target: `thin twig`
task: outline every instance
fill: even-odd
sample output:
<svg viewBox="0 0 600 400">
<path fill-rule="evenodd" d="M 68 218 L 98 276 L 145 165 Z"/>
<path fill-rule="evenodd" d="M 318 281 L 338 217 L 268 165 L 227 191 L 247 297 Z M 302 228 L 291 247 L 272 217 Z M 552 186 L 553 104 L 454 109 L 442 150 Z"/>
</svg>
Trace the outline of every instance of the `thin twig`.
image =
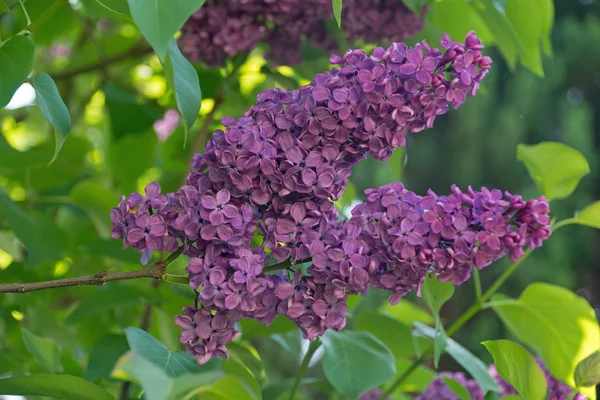
<svg viewBox="0 0 600 400">
<path fill-rule="evenodd" d="M 149 267 L 142 269 L 128 272 L 108 273 L 104 270 L 93 275 L 40 282 L 28 283 L 0 284 L 0 293 L 23 293 L 33 291 L 64 287 L 89 285 L 94 286 L 98 286 L 110 281 L 121 280 L 126 280 L 142 278 L 151 278 L 160 280 L 167 266 L 177 259 L 182 252 L 183 248 L 181 246 L 178 250 L 171 254 L 164 260 L 156 263 Z"/>
<path fill-rule="evenodd" d="M 310 342 L 309 347 L 306 353 L 303 358 L 295 380 L 294 385 L 289 394 L 289 399 L 294 400 L 297 392 L 301 385 L 304 376 L 307 370 L 311 360 L 314 354 L 321 344 L 319 337 Z"/>
<path fill-rule="evenodd" d="M 146 55 L 152 53 L 152 48 L 145 45 L 137 45 L 132 48 L 124 52 L 101 60 L 95 63 L 89 65 L 58 73 L 52 74 L 54 80 L 59 80 L 68 79 L 78 75 L 96 71 L 106 68 L 108 66 L 128 59 Z"/>
</svg>

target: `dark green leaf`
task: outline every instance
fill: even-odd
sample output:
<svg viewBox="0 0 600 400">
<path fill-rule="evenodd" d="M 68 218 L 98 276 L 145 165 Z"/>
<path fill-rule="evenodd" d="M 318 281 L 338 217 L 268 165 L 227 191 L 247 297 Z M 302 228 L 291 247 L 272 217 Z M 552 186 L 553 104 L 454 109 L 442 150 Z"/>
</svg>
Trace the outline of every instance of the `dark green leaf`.
<svg viewBox="0 0 600 400">
<path fill-rule="evenodd" d="M 194 123 L 199 113 L 201 105 L 201 91 L 200 84 L 197 72 L 188 60 L 183 55 L 179 49 L 176 41 L 173 39 L 169 42 L 168 53 L 165 63 L 165 73 L 174 91 L 178 108 L 183 117 L 186 135 L 187 139 L 187 133 Z"/>
<path fill-rule="evenodd" d="M 56 85 L 53 79 L 47 73 L 40 73 L 33 78 L 33 84 L 36 94 L 36 100 L 41 112 L 44 117 L 55 129 L 55 153 L 50 163 L 52 163 L 56 158 L 71 128 L 71 118 L 68 110 L 59 93 Z"/>
<path fill-rule="evenodd" d="M 4 195 L 0 194 L 0 218 L 6 221 L 13 231 L 26 247 L 28 251 L 27 256 L 27 265 L 35 265 L 42 262 L 50 260 L 59 260 L 63 258 L 64 254 L 64 249 L 67 239 L 63 232 L 58 229 L 54 224 L 52 220 L 45 215 L 39 214 L 27 214 L 16 204 L 9 198 Z"/>
<path fill-rule="evenodd" d="M 296 325 L 287 318 L 277 316 L 272 324 L 267 327 L 263 324 L 255 320 L 248 319 L 244 319 L 240 321 L 241 330 L 245 338 L 263 337 L 281 333 L 291 332 L 298 329 Z"/>
<path fill-rule="evenodd" d="M 27 329 L 25 328 L 21 328 L 22 338 L 26 348 L 36 359 L 36 360 L 51 372 L 62 372 L 62 367 L 60 359 L 60 352 L 55 342 L 49 339 L 37 336 Z"/>
<path fill-rule="evenodd" d="M 339 391 L 348 397 L 355 398 L 362 393 L 375 388 L 385 382 L 396 373 L 395 359 L 391 351 L 378 339 L 366 332 L 342 331 L 338 332 L 328 331 L 322 338 L 325 351 L 323 359 L 323 369 L 330 383 Z"/>
<path fill-rule="evenodd" d="M 587 207 L 577 214 L 574 220 L 575 223 L 592 227 L 600 230 L 600 201 L 597 201 Z"/>
<path fill-rule="evenodd" d="M 156 0 L 149 2 L 146 0 L 128 0 L 129 8 L 134 21 L 146 39 L 154 49 L 160 59 L 164 59 L 167 52 L 168 45 L 175 34 L 183 25 L 188 18 L 204 4 L 205 0 Z"/>
<path fill-rule="evenodd" d="M 452 392 L 457 396 L 459 400 L 472 400 L 469 391 L 461 384 L 456 380 L 452 378 L 446 376 L 442 378 L 445 383 Z"/>
<path fill-rule="evenodd" d="M 104 89 L 106 107 L 110 118 L 110 122 L 112 130 L 112 135 L 115 140 L 119 140 L 125 135 L 143 133 L 152 127 L 155 120 L 161 118 L 161 113 L 159 109 L 145 102 L 140 101 L 134 94 L 114 84 L 109 84 Z"/>
<path fill-rule="evenodd" d="M 342 19 L 341 21 L 342 15 L 341 17 L 343 5 L 343 0 L 332 0 L 333 13 L 336 21 L 339 28 L 341 28 L 341 27 Z"/>
<path fill-rule="evenodd" d="M 527 168 L 530 175 L 537 185 L 540 192 L 550 200 L 559 199 L 567 197 L 575 190 L 580 180 L 591 171 L 585 158 L 579 151 L 561 143 L 553 142 L 543 142 L 536 145 L 518 145 L 517 154 L 518 160 L 523 162 Z"/>
<path fill-rule="evenodd" d="M 110 238 L 110 232 L 112 227 L 112 223 L 110 219 L 110 210 L 118 204 L 119 196 L 108 188 L 106 185 L 98 181 L 87 180 L 89 181 L 83 181 L 76 185 L 71 191 L 70 196 L 75 202 L 79 206 L 86 211 L 93 223 L 100 237 L 106 239 Z"/>
<path fill-rule="evenodd" d="M 8 39 L 0 44 L 0 108 L 4 108 L 10 101 L 13 95 L 20 86 L 24 83 L 32 69 L 35 46 L 31 39 L 27 36 L 22 35 L 18 35 Z"/>
<path fill-rule="evenodd" d="M 446 352 L 451 356 L 478 382 L 484 393 L 491 391 L 499 391 L 500 389 L 497 383 L 489 374 L 487 370 L 487 366 L 479 359 L 462 346 L 452 339 L 448 337 L 447 341 Z M 414 325 L 416 329 L 415 334 L 433 339 L 436 333 L 436 329 L 415 321 Z"/>
<path fill-rule="evenodd" d="M 36 396 L 45 396 L 73 400 L 114 400 L 114 397 L 103 389 L 79 377 L 67 375 L 48 375 L 36 375 L 13 377 L 0 379 L 0 394 L 9 395 Z"/>
<path fill-rule="evenodd" d="M 373 311 L 366 311 L 359 314 L 354 323 L 355 330 L 368 332 L 372 334 L 384 343 L 392 352 L 396 358 L 403 358 L 407 359 L 411 356 L 415 354 L 411 330 L 409 326 L 389 316 Z"/>
<path fill-rule="evenodd" d="M 576 368 L 575 373 L 575 381 L 576 387 L 581 387 L 592 386 L 600 384 L 600 350 L 597 350 L 581 361 L 579 363 Z"/>
<path fill-rule="evenodd" d="M 129 350 L 129 347 L 125 335 L 110 334 L 100 339 L 94 346 L 90 352 L 88 365 L 83 377 L 88 380 L 93 381 L 100 379 L 104 379 L 109 377 L 113 367 L 119 358 Z"/>
<path fill-rule="evenodd" d="M 97 288 L 93 293 L 82 300 L 69 315 L 65 321 L 66 325 L 74 324 L 86 319 L 96 316 L 100 313 L 111 310 L 139 305 L 145 297 L 144 293 L 137 288 L 131 285 L 124 285 L 116 282 L 112 282 L 104 286 Z"/>
<path fill-rule="evenodd" d="M 594 310 L 585 299 L 564 288 L 544 283 L 535 283 L 528 286 L 519 299 L 513 300 L 505 296 L 497 295 L 492 298 L 492 307 L 503 322 L 520 341 L 533 349 L 535 353 L 541 357 L 551 374 L 561 381 L 574 386 L 574 374 L 577 364 L 592 352 L 597 350 L 600 342 L 600 331 Z M 593 390 L 582 389 L 582 393 L 589 397 Z"/>
<path fill-rule="evenodd" d="M 454 285 L 450 282 L 439 282 L 437 277 L 427 277 L 423 283 L 422 288 L 422 295 L 424 300 L 430 308 L 434 316 L 438 316 L 441 308 L 452 296 L 454 293 Z"/>
<path fill-rule="evenodd" d="M 500 376 L 514 387 L 524 400 L 544 400 L 546 395 L 547 387 L 546 379 L 543 372 L 532 355 L 522 346 L 517 343 L 507 340 L 498 340 L 494 341 L 487 341 L 482 343 L 488 350 L 493 357 L 495 365 Z"/>
<path fill-rule="evenodd" d="M 172 352 L 168 349 L 162 343 L 146 332 L 138 328 L 132 327 L 128 327 L 125 331 L 129 345 L 131 350 L 139 354 L 158 367 L 161 371 L 165 371 L 168 376 L 178 376 L 187 373 L 194 373 L 209 370 L 206 366 L 201 369 L 196 363 L 194 357 L 182 351 Z"/>
<path fill-rule="evenodd" d="M 130 13 L 128 5 L 127 0 L 95 0 L 107 9 L 117 14 L 126 16 L 130 16 Z"/>
</svg>

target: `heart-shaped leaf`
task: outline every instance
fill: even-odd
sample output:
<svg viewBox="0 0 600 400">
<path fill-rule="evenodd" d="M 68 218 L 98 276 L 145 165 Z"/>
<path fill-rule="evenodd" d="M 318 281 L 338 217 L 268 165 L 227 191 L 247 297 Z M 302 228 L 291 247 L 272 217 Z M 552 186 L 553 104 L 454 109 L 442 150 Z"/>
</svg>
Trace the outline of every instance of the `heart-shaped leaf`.
<svg viewBox="0 0 600 400">
<path fill-rule="evenodd" d="M 322 338 L 325 350 L 323 361 L 323 369 L 329 381 L 338 391 L 351 398 L 357 398 L 361 393 L 375 388 L 385 382 L 396 373 L 395 359 L 391 351 L 380 341 L 372 335 L 366 332 L 340 331 L 341 332 L 328 331 Z"/>
<path fill-rule="evenodd" d="M 581 387 L 592 386 L 600 384 L 600 349 L 591 354 L 580 362 L 577 366 L 575 372 L 575 383 L 577 387 Z"/>
</svg>

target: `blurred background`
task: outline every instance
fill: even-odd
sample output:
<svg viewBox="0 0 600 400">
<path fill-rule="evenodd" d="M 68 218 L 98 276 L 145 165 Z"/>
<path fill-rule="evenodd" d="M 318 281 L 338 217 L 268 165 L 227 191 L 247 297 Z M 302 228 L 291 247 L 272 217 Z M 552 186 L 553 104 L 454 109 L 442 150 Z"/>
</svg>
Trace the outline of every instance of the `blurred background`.
<svg viewBox="0 0 600 400">
<path fill-rule="evenodd" d="M 54 0 L 27 0 L 37 49 L 35 69 L 52 74 L 71 112 L 74 127 L 55 162 L 47 167 L 54 151 L 54 134 L 37 108 L 32 107 L 32 89 L 24 84 L 7 108 L 0 111 L 0 283 L 41 280 L 139 268 L 139 254 L 130 249 L 122 251 L 120 242 L 110 239 L 109 209 L 117 204 L 120 195 L 142 190 L 149 181 L 158 180 L 165 191 L 175 191 L 185 179 L 193 152 L 200 150 L 212 131 L 219 128 L 222 115 L 240 116 L 254 101 L 259 92 L 273 86 L 293 88 L 310 81 L 315 73 L 328 69 L 328 51 L 307 45 L 303 50 L 304 61 L 296 66 L 278 66 L 264 60 L 268 45 L 261 45 L 249 54 L 229 59 L 224 68 L 207 68 L 196 62 L 203 94 L 201 115 L 185 140 L 183 127 L 164 133 L 152 125 L 176 106 L 158 60 L 146 49 L 132 24 L 90 1 L 74 1 L 37 22 Z M 469 98 L 461 109 L 437 118 L 435 127 L 411 136 L 405 149 L 399 149 L 387 164 L 370 159 L 356 167 L 339 208 L 346 211 L 363 197 L 363 189 L 400 181 L 419 194 L 431 188 L 440 195 L 448 192 L 451 185 L 498 188 L 530 198 L 539 195 L 524 166 L 516 159 L 517 144 L 559 141 L 576 148 L 586 156 L 592 171 L 582 182 L 573 196 L 551 203 L 552 215 L 563 220 L 600 197 L 599 157 L 600 153 L 600 30 L 600 3 L 596 0 L 554 0 L 555 17 L 551 35 L 552 53 L 543 55 L 543 74 L 518 64 L 513 70 L 494 45 L 485 51 L 495 62 L 477 98 Z M 139 325 L 146 309 L 153 309 L 149 331 L 171 348 L 178 348 L 178 329 L 171 321 L 194 296 L 189 288 L 140 282 L 114 282 L 101 288 L 73 288 L 18 295 L 0 295 L 0 374 L 45 370 L 24 349 L 19 325 L 59 343 L 64 371 L 117 385 L 103 368 L 91 368 L 86 364 L 87 354 L 117 348 L 121 353 L 128 349 L 121 330 L 128 325 Z M 502 292 L 516 298 L 530 282 L 539 281 L 557 284 L 578 292 L 600 311 L 600 231 L 571 225 L 550 238 L 503 287 Z M 293 376 L 297 367 L 293 347 L 289 352 L 273 351 L 273 339 L 285 347 L 291 345 L 284 335 L 266 339 L 263 327 L 247 324 L 270 375 Z M 491 361 L 480 340 L 511 337 L 494 314 L 488 311 L 479 315 L 454 337 L 487 362 Z M 461 40 L 471 27 L 459 8 L 446 15 L 434 7 L 425 17 L 424 30 L 408 41 L 425 39 L 437 44 L 440 30 L 453 30 L 453 40 Z M 467 282 L 443 310 L 444 321 L 451 321 L 473 302 L 472 282 Z M 0 38 L 16 30 L 22 17 L 17 10 L 0 18 Z M 481 272 L 484 289 L 506 269 L 506 259 Z M 375 292 L 355 307 L 362 309 L 377 308 L 387 300 Z M 458 369 L 449 357 L 444 357 L 440 369 Z M 182 258 L 172 267 L 182 274 L 187 263 Z M 408 300 L 421 303 L 413 294 Z"/>
</svg>

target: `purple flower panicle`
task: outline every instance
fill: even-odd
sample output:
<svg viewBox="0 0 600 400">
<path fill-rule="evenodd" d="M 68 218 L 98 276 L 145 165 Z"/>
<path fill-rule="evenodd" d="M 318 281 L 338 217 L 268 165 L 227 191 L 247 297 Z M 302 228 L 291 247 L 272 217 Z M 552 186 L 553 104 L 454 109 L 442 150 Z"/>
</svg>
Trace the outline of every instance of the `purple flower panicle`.
<svg viewBox="0 0 600 400">
<path fill-rule="evenodd" d="M 394 149 L 405 145 L 405 133 L 421 131 L 452 106 L 458 108 L 469 94 L 475 94 L 492 61 L 481 54 L 482 44 L 471 31 L 463 43 L 452 42 L 446 34 L 442 40 L 443 52 L 423 42 L 411 48 L 402 43 L 376 48 L 370 56 L 360 50 L 347 51 L 343 56 L 332 56 L 333 70 L 317 75 L 312 83 L 292 92 L 273 88 L 258 95 L 257 103 L 240 118 L 223 118 L 225 129 L 214 132 L 203 153 L 195 156 L 186 184 L 175 193 L 161 195 L 158 183 L 148 184 L 144 195 L 132 194 L 111 211 L 114 238 L 124 238 L 124 245 L 143 252 L 142 262 L 149 262 L 153 250 L 175 251 L 179 245 L 190 259 L 187 270 L 192 288 L 197 291 L 196 306 L 184 309 L 186 314 L 177 318 L 187 350 L 202 363 L 213 357 L 227 356 L 225 345 L 238 335 L 234 324 L 242 318 L 253 318 L 268 326 L 278 314 L 298 324 L 305 338 L 314 339 L 329 329 L 344 329 L 348 295 L 363 294 L 371 287 L 390 290 L 392 304 L 421 283 L 427 273 L 439 273 L 441 278 L 459 284 L 468 279 L 473 265 L 481 269 L 507 252 L 513 261 L 522 256 L 524 246 L 536 247 L 549 235 L 546 199 L 523 201 L 522 197 L 483 188 L 480 193 L 470 189 L 465 193 L 454 187 L 449 196 L 417 196 L 398 183 L 367 191 L 367 200 L 354 210 L 352 219 L 340 220 L 333 202 L 341 197 L 353 166 L 369 155 L 386 161 Z M 293 265 L 311 260 L 304 276 L 301 270 L 264 273 L 267 265 L 286 260 Z M 256 235 L 263 241 L 252 244 Z"/>
</svg>

